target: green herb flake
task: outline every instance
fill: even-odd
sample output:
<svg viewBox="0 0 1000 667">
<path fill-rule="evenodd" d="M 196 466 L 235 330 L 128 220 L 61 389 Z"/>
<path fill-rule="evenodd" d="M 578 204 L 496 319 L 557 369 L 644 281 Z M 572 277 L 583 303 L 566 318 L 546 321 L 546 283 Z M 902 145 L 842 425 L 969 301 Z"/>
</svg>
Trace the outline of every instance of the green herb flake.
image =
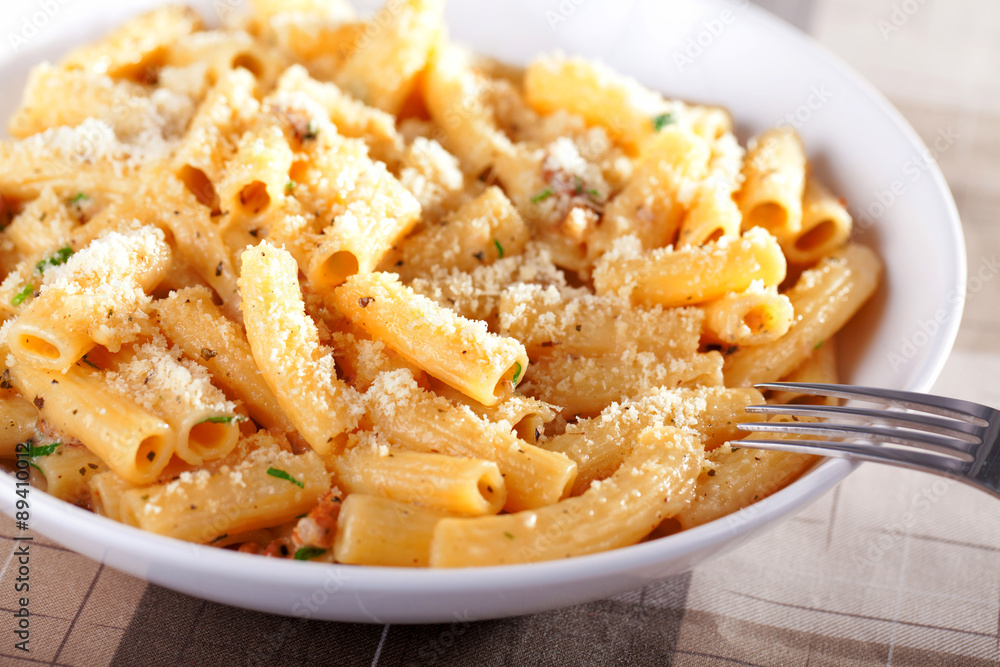
<svg viewBox="0 0 1000 667">
<path fill-rule="evenodd" d="M 37 470 L 44 475 L 44 471 L 37 465 L 33 462 L 29 462 L 29 465 Z"/>
<path fill-rule="evenodd" d="M 197 423 L 204 423 L 227 424 L 233 423 L 233 421 L 241 421 L 241 418 L 238 416 L 215 416 L 209 417 Z"/>
<path fill-rule="evenodd" d="M 74 253 L 73 249 L 67 246 L 60 249 L 54 253 L 51 257 L 42 260 L 37 263 L 35 267 L 36 272 L 43 273 L 48 266 L 58 266 L 66 263 L 66 262 Z"/>
<path fill-rule="evenodd" d="M 61 444 L 61 442 L 55 442 L 48 445 L 37 447 L 33 445 L 29 445 L 28 456 L 35 458 L 52 454 Z"/>
<path fill-rule="evenodd" d="M 493 242 L 496 249 L 497 249 L 499 258 L 503 258 L 504 256 L 504 250 L 502 246 L 498 240 L 494 238 Z"/>
<path fill-rule="evenodd" d="M 670 111 L 656 116 L 652 119 L 654 131 L 658 132 L 663 129 L 663 128 L 676 122 L 674 115 Z"/>
<path fill-rule="evenodd" d="M 293 558 L 296 560 L 306 561 L 326 553 L 326 549 L 324 549 L 312 546 L 303 546 L 296 551 Z"/>
<path fill-rule="evenodd" d="M 521 376 L 523 369 L 522 365 L 518 362 L 515 362 L 515 370 L 514 374 L 512 378 L 512 382 L 516 385 Z"/>
<path fill-rule="evenodd" d="M 823 345 L 825 341 L 826 340 L 820 340 L 813 348 L 813 350 L 819 350 Z"/>
<path fill-rule="evenodd" d="M 58 250 L 53 257 L 49 259 L 50 265 L 55 266 L 64 264 L 74 253 L 73 249 L 67 246 Z"/>
<path fill-rule="evenodd" d="M 319 129 L 314 120 L 310 120 L 307 125 L 305 133 L 302 136 L 302 140 L 306 141 L 310 140 L 314 140 L 318 137 Z"/>
<path fill-rule="evenodd" d="M 294 192 L 297 185 L 294 180 L 290 180 L 285 186 L 285 196 L 291 196 Z"/>
<path fill-rule="evenodd" d="M 97 370 L 100 370 L 98 366 L 87 358 L 87 355 L 84 355 L 81 359 L 84 363 L 93 368 Z"/>
<path fill-rule="evenodd" d="M 554 191 L 550 188 L 546 188 L 531 198 L 531 203 L 536 204 L 546 200 L 554 195 Z"/>
<path fill-rule="evenodd" d="M 80 191 L 70 202 L 77 205 L 84 201 L 89 199 L 88 195 Z"/>
<path fill-rule="evenodd" d="M 586 190 L 585 189 L 585 193 L 591 197 L 596 199 L 600 199 L 601 198 L 601 194 L 596 189 L 590 188 Z"/>
<path fill-rule="evenodd" d="M 13 297 L 11 301 L 12 305 L 17 306 L 21 305 L 24 301 L 34 293 L 35 288 L 33 284 L 28 284 Z"/>
<path fill-rule="evenodd" d="M 288 481 L 304 489 L 304 484 L 293 477 L 287 472 L 270 466 L 266 472 L 268 475 Z"/>
<path fill-rule="evenodd" d="M 510 540 L 514 540 L 515 536 L 511 533 L 507 531 L 503 531 L 503 535 L 508 539 Z"/>
</svg>

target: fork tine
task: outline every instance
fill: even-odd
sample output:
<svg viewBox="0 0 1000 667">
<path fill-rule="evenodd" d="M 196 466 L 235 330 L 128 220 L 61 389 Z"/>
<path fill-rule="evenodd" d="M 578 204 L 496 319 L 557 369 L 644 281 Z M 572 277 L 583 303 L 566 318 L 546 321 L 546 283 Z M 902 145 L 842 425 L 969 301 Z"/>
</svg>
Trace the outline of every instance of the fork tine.
<svg viewBox="0 0 1000 667">
<path fill-rule="evenodd" d="M 802 404 L 766 404 L 746 406 L 746 412 L 768 415 L 786 415 L 825 418 L 835 418 L 914 429 L 917 428 L 942 435 L 956 437 L 970 443 L 981 443 L 981 427 L 962 421 L 930 415 L 901 412 L 891 412 L 881 408 L 874 409 L 845 406 L 818 406 Z"/>
<path fill-rule="evenodd" d="M 878 463 L 892 463 L 902 466 L 939 474 L 943 472 L 952 475 L 960 475 L 968 465 L 954 458 L 928 452 L 920 452 L 848 442 L 807 440 L 768 440 L 748 439 L 739 441 L 740 445 L 754 449 L 768 449 L 853 459 Z"/>
<path fill-rule="evenodd" d="M 903 431 L 894 428 L 881 426 L 861 426 L 837 425 L 824 422 L 815 423 L 807 422 L 769 422 L 765 423 L 737 423 L 738 430 L 782 434 L 791 434 L 838 437 L 847 437 L 866 440 L 899 444 L 933 451 L 969 462 L 973 460 L 967 448 L 977 446 L 954 438 L 928 433 L 922 433 L 914 431 Z"/>
<path fill-rule="evenodd" d="M 917 393 L 851 385 L 837 385 L 814 383 L 797 383 L 773 382 L 756 384 L 755 387 L 761 390 L 777 390 L 814 395 L 820 395 L 886 404 L 910 410 L 916 410 L 972 423 L 984 427 L 990 425 L 986 418 L 990 413 L 990 408 L 972 402 Z"/>
</svg>

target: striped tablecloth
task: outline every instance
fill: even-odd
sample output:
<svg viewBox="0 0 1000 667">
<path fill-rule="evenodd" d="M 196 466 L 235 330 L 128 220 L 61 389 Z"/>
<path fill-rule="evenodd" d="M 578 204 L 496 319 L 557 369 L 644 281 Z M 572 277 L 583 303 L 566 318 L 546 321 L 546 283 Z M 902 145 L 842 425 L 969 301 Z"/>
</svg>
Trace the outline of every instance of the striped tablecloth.
<svg viewBox="0 0 1000 667">
<path fill-rule="evenodd" d="M 0 664 L 105 665 L 483 665 L 731 665 L 879 665 L 998 664 L 1000 653 L 1000 502 L 963 486 L 923 474 L 866 465 L 818 503 L 762 537 L 687 574 L 614 598 L 530 617 L 429 626 L 384 626 L 341 624 L 286 618 L 237 609 L 175 593 L 120 573 L 37 536 L 32 554 L 30 655 L 13 649 L 16 564 L 13 521 L 0 519 Z M 1000 281 L 995 280 L 1000 243 L 1000 3 L 989 0 L 762 0 L 758 3 L 805 30 L 849 62 L 891 98 L 929 144 L 942 132 L 958 137 L 938 158 L 963 213 L 971 275 L 981 269 L 979 283 L 971 286 L 957 346 L 936 388 L 936 392 L 1000 406 L 1000 308 Z M 45 2 L 3 3 L 0 27 L 11 26 Z M 561 0 L 543 0 L 556 8 Z"/>
</svg>

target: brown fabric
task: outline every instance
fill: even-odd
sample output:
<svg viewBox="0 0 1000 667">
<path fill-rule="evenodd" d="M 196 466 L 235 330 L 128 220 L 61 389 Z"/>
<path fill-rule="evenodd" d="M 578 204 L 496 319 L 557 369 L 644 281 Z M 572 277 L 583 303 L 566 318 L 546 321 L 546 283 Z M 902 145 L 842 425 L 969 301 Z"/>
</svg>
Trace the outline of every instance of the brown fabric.
<svg viewBox="0 0 1000 667">
<path fill-rule="evenodd" d="M 73 553 L 34 533 L 31 567 L 31 653 L 25 656 L 14 649 L 14 523 L 0 516 L 0 665 L 59 665 L 97 667 L 109 665 L 505 665 L 985 665 L 1000 662 L 1000 503 L 958 483 L 897 469 L 867 466 L 804 512 L 730 554 L 703 564 L 691 573 L 610 599 L 527 617 L 485 622 L 422 626 L 371 626 L 299 620 L 236 609 L 154 587 Z M 980 284 L 970 286 L 962 331 L 936 392 L 1000 406 L 995 380 L 1000 374 L 1000 282 L 990 268 L 1000 247 L 1000 83 L 997 73 L 1000 9 L 993 0 L 958 0 L 948 3 L 842 0 L 759 0 L 761 4 L 817 37 L 885 91 L 929 144 L 946 132 L 959 137 L 937 157 L 956 195 L 967 237 L 970 275 L 985 267 Z M 37 6 L 23 3 L 0 9 L 0 27 L 16 26 Z M 886 31 L 883 22 L 893 20 L 894 6 L 918 7 L 897 30 Z"/>
</svg>

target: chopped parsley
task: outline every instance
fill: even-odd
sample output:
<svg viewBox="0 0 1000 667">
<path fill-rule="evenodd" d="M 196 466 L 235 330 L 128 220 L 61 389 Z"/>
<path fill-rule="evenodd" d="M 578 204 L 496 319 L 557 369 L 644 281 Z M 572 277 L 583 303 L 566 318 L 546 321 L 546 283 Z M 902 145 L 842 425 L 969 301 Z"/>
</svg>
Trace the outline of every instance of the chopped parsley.
<svg viewBox="0 0 1000 667">
<path fill-rule="evenodd" d="M 91 367 L 95 369 L 100 370 L 98 366 L 87 358 L 87 357 L 86 353 L 81 359 L 84 363 Z"/>
<path fill-rule="evenodd" d="M 27 284 L 23 289 L 16 294 L 11 300 L 11 304 L 15 306 L 19 306 L 29 297 L 33 294 L 35 288 L 33 284 Z"/>
<path fill-rule="evenodd" d="M 593 198 L 598 199 L 602 198 L 600 192 L 593 188 L 589 188 L 584 191 L 587 195 Z"/>
<path fill-rule="evenodd" d="M 80 191 L 71 201 L 72 204 L 78 205 L 82 202 L 89 199 L 88 195 Z"/>
<path fill-rule="evenodd" d="M 819 350 L 823 345 L 825 341 L 826 340 L 821 340 L 814 346 L 813 350 Z"/>
<path fill-rule="evenodd" d="M 234 420 L 241 421 L 241 417 L 237 416 L 230 415 L 228 416 L 215 416 L 209 417 L 197 423 L 204 423 L 227 424 L 233 423 Z"/>
<path fill-rule="evenodd" d="M 516 385 L 521 376 L 523 369 L 522 365 L 518 362 L 515 362 L 515 370 L 514 374 L 512 378 L 512 382 Z"/>
<path fill-rule="evenodd" d="M 28 452 L 28 456 L 35 458 L 52 454 L 61 444 L 61 442 L 55 442 L 48 445 L 38 447 L 33 445 L 29 445 Z"/>
<path fill-rule="evenodd" d="M 58 266 L 66 263 L 69 257 L 74 253 L 73 249 L 67 246 L 62 248 L 57 251 L 49 258 L 41 260 L 36 264 L 35 269 L 38 273 L 44 273 L 45 269 L 50 266 Z"/>
<path fill-rule="evenodd" d="M 548 187 L 543 190 L 534 196 L 530 199 L 531 203 L 536 204 L 546 200 L 554 195 L 553 189 Z"/>
<path fill-rule="evenodd" d="M 318 137 L 319 129 L 313 120 L 310 120 L 307 125 L 305 131 L 302 136 L 302 140 L 306 141 L 310 140 L 314 140 Z"/>
<path fill-rule="evenodd" d="M 266 472 L 269 475 L 277 478 L 286 480 L 304 489 L 304 484 L 293 477 L 287 472 L 270 466 Z"/>
<path fill-rule="evenodd" d="M 670 111 L 656 116 L 652 119 L 654 130 L 658 132 L 663 129 L 663 128 L 676 122 L 674 115 Z"/>
<path fill-rule="evenodd" d="M 502 246 L 498 240 L 497 239 L 493 239 L 494 246 L 495 246 L 498 252 L 499 259 L 504 257 L 504 250 Z"/>
<path fill-rule="evenodd" d="M 511 533 L 507 531 L 503 531 L 503 535 L 508 539 L 510 540 L 514 540 L 515 536 Z"/>
<path fill-rule="evenodd" d="M 297 184 L 294 180 L 290 180 L 285 186 L 285 196 L 291 196 L 295 189 Z"/>
<path fill-rule="evenodd" d="M 310 560 L 327 552 L 326 549 L 324 549 L 312 546 L 304 546 L 295 551 L 293 558 L 296 560 Z"/>
</svg>

